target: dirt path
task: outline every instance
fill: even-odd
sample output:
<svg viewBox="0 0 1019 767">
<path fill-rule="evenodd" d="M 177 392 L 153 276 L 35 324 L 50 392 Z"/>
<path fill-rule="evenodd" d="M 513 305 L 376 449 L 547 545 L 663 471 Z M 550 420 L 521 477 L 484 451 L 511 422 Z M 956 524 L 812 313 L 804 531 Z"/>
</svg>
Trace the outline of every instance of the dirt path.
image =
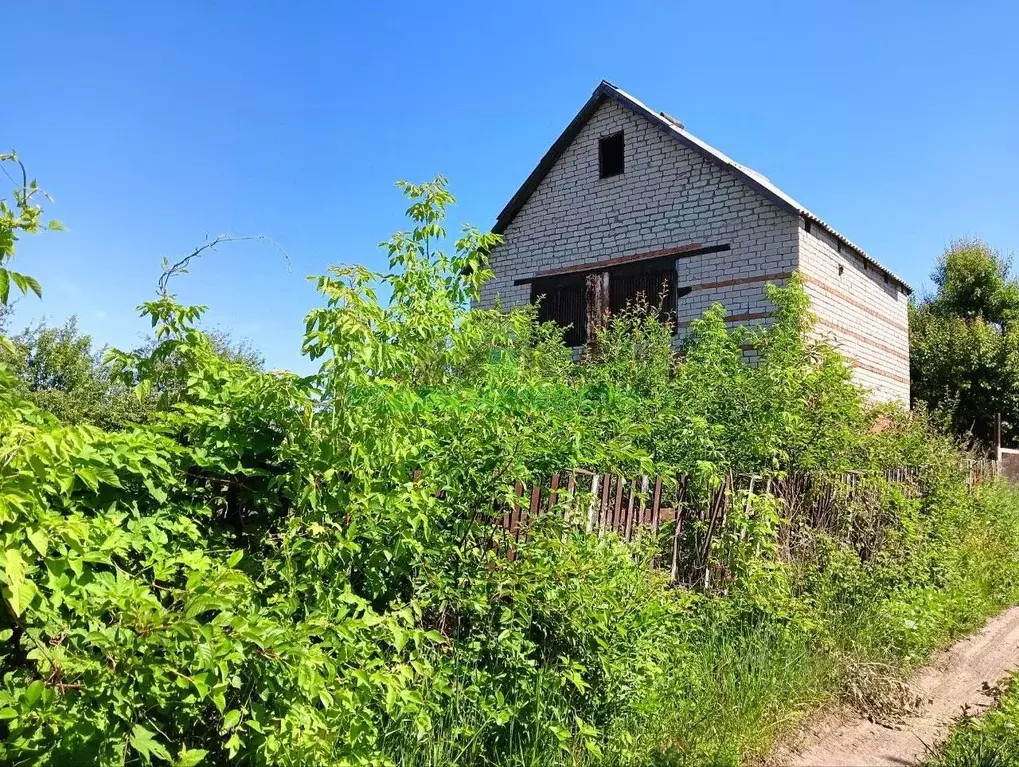
<svg viewBox="0 0 1019 767">
<path fill-rule="evenodd" d="M 828 716 L 804 728 L 797 740 L 777 753 L 771 763 L 793 767 L 852 767 L 874 765 L 911 765 L 923 760 L 928 748 L 940 743 L 964 708 L 971 714 L 983 712 L 993 700 L 985 688 L 994 685 L 1012 670 L 1019 669 L 1019 606 L 1003 612 L 987 623 L 981 631 L 959 641 L 936 657 L 931 665 L 919 671 L 910 681 L 911 690 L 925 703 L 920 710 L 890 728 L 857 716 Z"/>
</svg>

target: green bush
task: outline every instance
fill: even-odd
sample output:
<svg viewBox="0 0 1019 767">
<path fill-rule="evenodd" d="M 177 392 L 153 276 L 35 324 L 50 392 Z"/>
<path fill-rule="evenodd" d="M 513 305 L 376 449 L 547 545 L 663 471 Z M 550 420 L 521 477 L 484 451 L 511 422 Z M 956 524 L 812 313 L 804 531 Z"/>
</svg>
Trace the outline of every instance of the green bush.
<svg viewBox="0 0 1019 767">
<path fill-rule="evenodd" d="M 303 350 L 321 369 L 309 377 L 266 371 L 223 352 L 198 326 L 204 308 L 182 306 L 167 291 L 140 309 L 153 323 L 156 342 L 141 351 L 110 353 L 103 375 L 152 406 L 144 422 L 109 431 L 47 414 L 10 373 L 0 374 L 0 549 L 5 613 L 0 618 L 0 762 L 39 764 L 625 764 L 732 763 L 767 749 L 772 738 L 809 707 L 843 693 L 880 702 L 888 678 L 1016 596 L 1019 505 L 1012 491 L 992 483 L 971 494 L 956 450 L 920 417 L 868 405 L 837 353 L 811 334 L 805 294 L 797 283 L 770 292 L 778 313 L 770 328 L 729 333 L 720 306 L 708 311 L 679 353 L 656 313 L 640 302 L 611 323 L 577 365 L 558 328 L 539 324 L 533 306 L 504 312 L 466 309 L 489 274 L 485 256 L 498 239 L 467 227 L 446 256 L 443 219 L 452 197 L 440 181 L 406 186 L 412 229 L 388 239 L 389 273 L 339 266 L 315 281 L 325 304 L 308 315 Z M 493 523 L 526 487 L 573 467 L 633 475 L 690 476 L 692 493 L 703 495 L 735 472 L 778 483 L 794 472 L 820 478 L 856 469 L 863 491 L 839 506 L 830 530 L 808 525 L 769 494 L 742 489 L 709 551 L 710 588 L 680 588 L 659 565 L 664 540 L 588 536 L 569 521 L 584 513 L 584 498 L 566 496 L 508 549 Z M 882 478 L 885 468 L 922 467 L 916 493 Z M 760 365 L 745 363 L 746 344 L 757 347 Z M 24 197 L 29 222 L 42 214 Z"/>
</svg>

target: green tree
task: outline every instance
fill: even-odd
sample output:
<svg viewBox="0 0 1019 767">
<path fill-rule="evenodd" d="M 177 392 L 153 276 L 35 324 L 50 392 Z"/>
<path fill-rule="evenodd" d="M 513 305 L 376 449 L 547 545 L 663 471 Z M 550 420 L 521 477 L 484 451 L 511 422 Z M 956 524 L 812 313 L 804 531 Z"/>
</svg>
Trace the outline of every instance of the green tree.
<svg viewBox="0 0 1019 767">
<path fill-rule="evenodd" d="M 921 403 L 938 416 L 958 435 L 970 435 L 979 442 L 989 444 L 994 438 L 995 413 L 1002 413 L 1006 438 L 1019 439 L 1019 329 L 1014 321 L 1019 317 L 1019 284 L 1011 274 L 1009 261 L 981 241 L 960 241 L 952 244 L 939 259 L 932 277 L 937 291 L 910 308 L 911 386 L 913 403 Z"/>
<path fill-rule="evenodd" d="M 936 315 L 950 317 L 959 317 L 969 320 L 981 320 L 1004 328 L 1019 315 L 1019 286 L 1011 275 L 1010 262 L 982 241 L 955 241 L 939 259 L 931 277 L 937 289 L 935 295 L 927 302 Z"/>
<path fill-rule="evenodd" d="M 92 337 L 79 329 L 76 317 L 71 316 L 63 326 L 49 326 L 41 322 L 10 338 L 11 347 L 0 351 L 0 357 L 17 380 L 26 399 L 68 424 L 92 424 L 108 430 L 121 429 L 131 423 L 141 422 L 151 409 L 151 403 L 138 399 L 131 390 L 112 378 L 108 367 L 103 364 L 101 351 L 94 348 Z"/>
<path fill-rule="evenodd" d="M 80 330 L 76 317 L 72 316 L 61 326 L 48 325 L 43 320 L 10 337 L 8 347 L 0 350 L 0 359 L 16 379 L 25 398 L 67 424 L 91 424 L 109 430 L 117 430 L 144 421 L 159 404 L 157 396 L 138 397 L 134 391 L 112 375 L 110 367 L 104 360 L 105 349 L 97 349 L 92 336 Z M 226 361 L 235 362 L 259 371 L 263 365 L 262 356 L 244 341 L 235 342 L 225 330 L 217 329 L 207 333 L 213 352 Z M 175 375 L 180 361 L 171 355 L 154 368 L 153 375 L 159 382 L 156 392 L 169 391 L 166 403 L 175 401 L 179 387 Z M 139 347 L 138 354 L 149 356 L 158 344 L 152 337 Z"/>
</svg>

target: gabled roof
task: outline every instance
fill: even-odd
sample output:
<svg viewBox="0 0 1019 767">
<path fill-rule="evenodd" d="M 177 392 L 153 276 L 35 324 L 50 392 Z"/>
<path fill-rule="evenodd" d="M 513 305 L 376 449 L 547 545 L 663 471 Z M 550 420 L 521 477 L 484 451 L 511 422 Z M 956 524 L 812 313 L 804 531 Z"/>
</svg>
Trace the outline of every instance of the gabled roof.
<svg viewBox="0 0 1019 767">
<path fill-rule="evenodd" d="M 494 233 L 503 233 L 537 187 L 602 103 L 607 100 L 614 101 L 712 162 L 732 172 L 748 186 L 780 207 L 813 222 L 857 253 L 862 258 L 902 286 L 908 294 L 913 289 L 901 278 L 889 270 L 811 211 L 778 188 L 765 176 L 737 162 L 687 131 L 683 125 L 663 112 L 655 112 L 639 100 L 606 81 L 602 81 L 578 113 L 548 151 L 499 215 L 493 229 Z"/>
</svg>

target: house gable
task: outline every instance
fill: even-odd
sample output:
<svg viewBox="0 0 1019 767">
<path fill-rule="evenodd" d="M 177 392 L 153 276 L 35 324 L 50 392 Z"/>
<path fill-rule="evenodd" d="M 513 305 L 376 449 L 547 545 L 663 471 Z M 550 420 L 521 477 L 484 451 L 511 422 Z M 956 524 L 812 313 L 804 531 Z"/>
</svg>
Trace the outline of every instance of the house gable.
<svg viewBox="0 0 1019 767">
<path fill-rule="evenodd" d="M 909 403 L 910 375 L 908 330 L 908 295 L 886 274 L 862 260 L 828 232 L 804 225 L 800 227 L 798 267 L 815 316 L 815 333 L 828 339 L 852 363 L 854 380 L 871 391 L 876 399 Z"/>
<path fill-rule="evenodd" d="M 908 295 L 913 289 L 903 280 L 884 267 L 851 241 L 811 211 L 784 192 L 761 174 L 742 165 L 687 131 L 681 123 L 663 112 L 655 112 L 638 99 L 603 80 L 586 103 L 552 146 L 498 216 L 493 232 L 502 234 L 562 154 L 574 141 L 586 124 L 606 101 L 613 101 L 703 157 L 710 162 L 731 173 L 752 189 L 781 208 L 802 217 L 809 230 L 810 222 L 827 232 L 864 262 L 875 268 Z"/>
<path fill-rule="evenodd" d="M 609 265 L 645 256 L 664 257 L 675 255 L 679 287 L 686 293 L 679 303 L 678 324 L 685 328 L 716 300 L 723 300 L 732 316 L 751 322 L 763 320 L 769 309 L 764 297 L 765 280 L 781 282 L 795 269 L 798 217 L 744 183 L 736 174 L 661 131 L 659 127 L 617 101 L 606 98 L 598 101 L 572 133 L 568 146 L 561 147 L 511 217 L 502 217 L 505 242 L 492 252 L 491 265 L 496 278 L 484 288 L 482 305 L 493 305 L 497 296 L 506 304 L 521 304 L 532 298 L 527 280 L 544 274 Z M 624 139 L 624 173 L 599 178 L 599 139 L 622 132 Z"/>
</svg>

